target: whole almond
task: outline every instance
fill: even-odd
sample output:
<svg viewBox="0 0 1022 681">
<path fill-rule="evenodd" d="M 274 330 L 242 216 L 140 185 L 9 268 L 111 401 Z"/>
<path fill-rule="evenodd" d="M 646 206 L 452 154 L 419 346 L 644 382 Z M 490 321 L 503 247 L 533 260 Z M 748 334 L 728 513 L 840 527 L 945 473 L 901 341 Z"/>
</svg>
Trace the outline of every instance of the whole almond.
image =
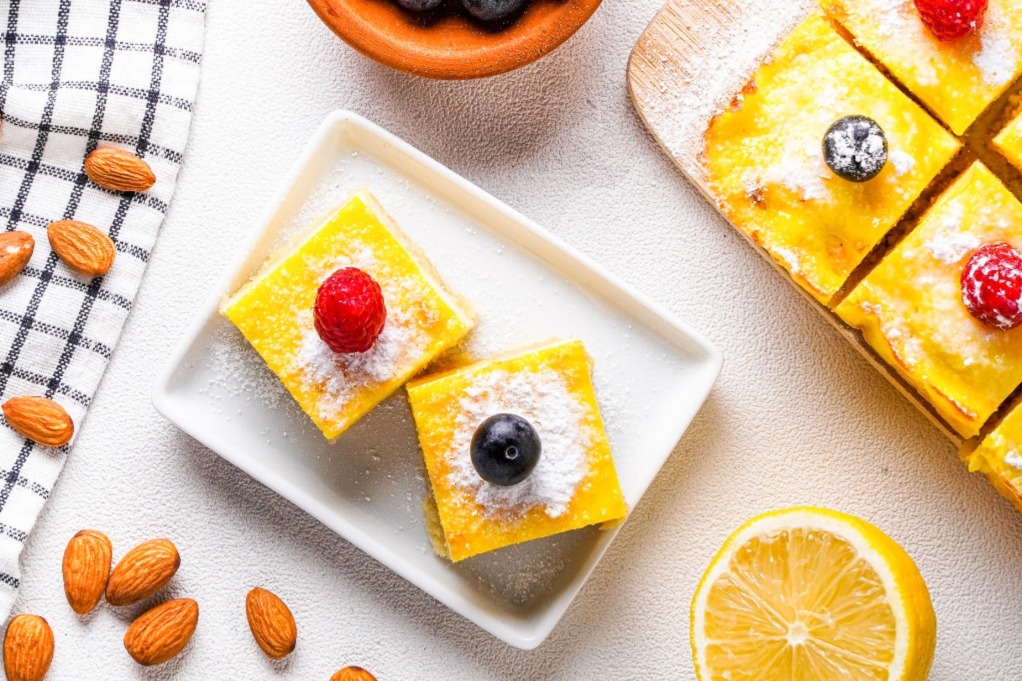
<svg viewBox="0 0 1022 681">
<path fill-rule="evenodd" d="M 348 666 L 338 671 L 331 677 L 330 681 L 376 681 L 375 677 L 363 668 L 355 666 Z"/>
<path fill-rule="evenodd" d="M 116 248 L 111 238 L 96 227 L 83 222 L 71 220 L 62 220 L 50 224 L 47 231 L 51 246 L 56 253 L 69 267 L 83 274 L 94 277 L 104 275 L 111 269 L 116 253 Z"/>
<path fill-rule="evenodd" d="M 41 681 L 46 675 L 52 661 L 54 650 L 54 638 L 52 630 L 45 619 L 36 615 L 20 614 L 13 618 L 8 625 L 3 644 L 4 670 L 8 681 Z"/>
<path fill-rule="evenodd" d="M 129 605 L 153 595 L 167 584 L 180 566 L 180 557 L 174 544 L 168 539 L 161 538 L 147 541 L 131 549 L 118 563 L 111 574 L 106 589 L 106 599 L 111 605 L 118 606 Z"/>
<path fill-rule="evenodd" d="M 41 445 L 53 447 L 63 446 L 72 438 L 74 431 L 74 424 L 65 409 L 55 401 L 43 397 L 33 396 L 11 398 L 2 405 L 3 414 L 9 425 L 23 436 Z"/>
<path fill-rule="evenodd" d="M 73 610 L 80 615 L 90 612 L 103 596 L 110 576 L 112 552 L 110 540 L 104 533 L 94 530 L 82 530 L 73 536 L 67 546 L 64 554 L 62 568 L 65 592 L 68 602 Z"/>
<path fill-rule="evenodd" d="M 85 172 L 92 181 L 102 187 L 115 191 L 139 192 L 148 190 L 155 184 L 156 178 L 149 165 L 137 156 L 125 150 L 114 147 L 104 146 L 97 148 L 87 156 L 84 165 Z"/>
<path fill-rule="evenodd" d="M 22 271 L 29 261 L 34 251 L 34 238 L 26 232 L 20 231 L 10 231 L 0 233 L 0 287 L 13 279 Z"/>
<path fill-rule="evenodd" d="M 131 624 L 126 632 L 123 640 L 125 648 L 134 660 L 140 664 L 146 666 L 161 664 L 176 656 L 188 643 L 194 632 L 197 624 L 199 611 L 196 601 L 188 597 L 165 602 L 152 608 L 141 615 Z"/>
<path fill-rule="evenodd" d="M 257 643 L 264 653 L 272 659 L 279 659 L 289 654 L 296 648 L 297 630 L 295 620 L 289 608 L 280 598 L 270 591 L 257 587 L 249 592 L 246 599 L 246 615 L 252 633 Z"/>
</svg>

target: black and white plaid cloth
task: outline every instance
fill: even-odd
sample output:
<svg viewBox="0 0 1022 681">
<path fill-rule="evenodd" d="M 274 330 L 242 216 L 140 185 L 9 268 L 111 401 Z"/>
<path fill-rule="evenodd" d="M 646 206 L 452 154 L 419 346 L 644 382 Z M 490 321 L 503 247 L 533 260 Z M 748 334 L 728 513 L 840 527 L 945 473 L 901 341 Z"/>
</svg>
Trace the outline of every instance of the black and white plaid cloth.
<svg viewBox="0 0 1022 681">
<path fill-rule="evenodd" d="M 4 229 L 31 232 L 36 242 L 33 258 L 19 277 L 0 289 L 0 401 L 19 395 L 44 395 L 63 404 L 79 429 L 133 302 L 173 191 L 186 142 L 199 76 L 206 0 L 0 0 L 4 68 L 0 85 L 0 222 Z M 57 450 L 33 445 L 4 424 L 0 425 L 0 616 L 5 619 L 19 588 L 19 557 L 24 543 L 63 466 L 68 447 Z M 60 219 L 82 220 L 107 232 L 116 244 L 117 256 L 108 276 L 91 279 L 69 270 L 53 253 L 46 238 L 46 225 Z M 155 173 L 158 183 L 147 193 L 125 194 L 106 191 L 91 183 L 83 172 L 84 157 L 98 145 L 115 145 L 144 157 Z"/>
</svg>

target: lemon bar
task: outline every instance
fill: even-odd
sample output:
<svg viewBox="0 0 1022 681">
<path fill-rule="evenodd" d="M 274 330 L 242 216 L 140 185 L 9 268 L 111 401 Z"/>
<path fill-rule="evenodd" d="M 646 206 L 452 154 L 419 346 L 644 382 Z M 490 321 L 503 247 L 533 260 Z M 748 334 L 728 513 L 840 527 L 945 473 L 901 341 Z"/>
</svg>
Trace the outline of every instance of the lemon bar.
<svg viewBox="0 0 1022 681">
<path fill-rule="evenodd" d="M 937 38 L 923 22 L 913 0 L 821 0 L 822 7 L 850 33 L 856 42 L 889 70 L 892 75 L 960 136 L 991 103 L 995 101 L 1022 72 L 1022 0 L 990 0 L 978 29 L 970 35 L 946 42 Z"/>
<path fill-rule="evenodd" d="M 728 219 L 783 266 L 797 282 L 821 302 L 827 303 L 866 255 L 902 217 L 922 192 L 955 155 L 961 145 L 920 107 L 899 90 L 840 36 L 823 16 L 813 14 L 797 27 L 761 66 L 730 107 L 712 120 L 705 135 L 704 157 L 710 188 Z M 847 116 L 865 116 L 876 122 L 886 135 L 889 160 L 870 181 L 853 182 L 836 175 L 825 162 L 822 143 L 833 123 Z"/>
<path fill-rule="evenodd" d="M 985 166 L 976 162 L 937 199 L 912 232 L 878 264 L 834 311 L 845 321 L 862 331 L 867 342 L 932 404 L 945 421 L 964 437 L 972 437 L 1022 380 L 1022 328 L 998 331 L 972 316 L 963 301 L 962 274 L 971 254 L 984 245 L 1002 242 L 1022 249 L 1022 205 Z"/>
<path fill-rule="evenodd" d="M 993 139 L 993 146 L 1018 169 L 1022 172 L 1022 108 L 1018 113 L 998 135 Z"/>
<path fill-rule="evenodd" d="M 467 308 L 443 285 L 428 260 L 407 239 L 367 191 L 359 191 L 297 246 L 269 264 L 222 305 L 221 312 L 238 328 L 328 440 L 334 441 L 349 427 L 444 352 L 457 344 L 474 325 Z M 382 332 L 368 351 L 360 353 L 334 353 L 318 335 L 314 325 L 313 309 L 320 284 L 336 270 L 354 266 L 366 272 L 380 285 L 388 313 Z"/>
<path fill-rule="evenodd" d="M 487 360 L 415 380 L 408 385 L 408 393 L 445 542 L 441 549 L 454 562 L 480 553 L 582 527 L 623 519 L 627 512 L 591 380 L 589 360 L 580 340 L 554 342 L 522 353 Z M 528 421 L 534 428 L 542 447 L 537 464 L 523 481 L 502 486 L 483 478 L 473 461 L 473 440 L 481 425 L 498 414 L 510 414 Z"/>
<path fill-rule="evenodd" d="M 1022 513 L 1022 407 L 1016 406 L 993 430 L 974 447 L 970 444 L 963 448 L 962 455 L 969 467 L 970 472 L 979 472 L 984 474 L 1001 494 L 1015 505 L 1018 510 Z"/>
</svg>

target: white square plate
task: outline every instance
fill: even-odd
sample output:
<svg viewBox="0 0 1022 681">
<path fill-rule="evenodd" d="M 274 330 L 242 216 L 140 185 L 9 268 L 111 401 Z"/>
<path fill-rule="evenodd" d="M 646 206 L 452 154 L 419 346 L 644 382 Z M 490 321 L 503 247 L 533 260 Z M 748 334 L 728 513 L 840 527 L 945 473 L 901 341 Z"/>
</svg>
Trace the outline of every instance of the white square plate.
<svg viewBox="0 0 1022 681">
<path fill-rule="evenodd" d="M 156 408 L 187 433 L 303 509 L 415 585 L 509 644 L 530 650 L 540 644 L 558 622 L 618 532 L 589 528 L 501 550 L 454 565 L 432 554 L 423 523 L 422 504 L 428 485 L 406 396 L 402 390 L 364 418 L 335 445 L 329 445 L 237 331 L 216 310 L 222 298 L 250 278 L 268 256 L 291 236 L 326 217 L 352 188 L 367 186 L 412 240 L 426 252 L 448 284 L 467 299 L 479 317 L 465 348 L 473 355 L 491 354 L 556 337 L 580 337 L 595 362 L 594 379 L 625 498 L 631 507 L 637 504 L 705 399 L 721 368 L 720 353 L 699 335 L 531 221 L 399 139 L 357 115 L 338 111 L 325 120 L 297 163 L 288 182 L 227 277 L 210 298 L 176 350 L 153 393 Z"/>
</svg>

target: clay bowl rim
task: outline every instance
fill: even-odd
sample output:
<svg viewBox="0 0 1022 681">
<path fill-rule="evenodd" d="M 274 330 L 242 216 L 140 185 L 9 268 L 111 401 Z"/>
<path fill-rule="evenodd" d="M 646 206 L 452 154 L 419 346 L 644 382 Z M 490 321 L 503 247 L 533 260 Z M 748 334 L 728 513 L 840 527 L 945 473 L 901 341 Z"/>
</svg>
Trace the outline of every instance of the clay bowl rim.
<svg viewBox="0 0 1022 681">
<path fill-rule="evenodd" d="M 448 18 L 443 32 L 436 31 L 436 44 L 430 45 L 428 39 L 414 40 L 400 37 L 356 9 L 356 5 L 364 7 L 386 2 L 392 7 L 380 7 L 376 14 L 391 18 L 400 17 L 411 26 L 415 20 L 391 0 L 306 0 L 320 19 L 339 37 L 362 54 L 384 65 L 409 74 L 437 79 L 471 79 L 503 74 L 531 63 L 549 54 L 576 33 L 598 9 L 603 0 L 560 0 L 558 7 L 527 6 L 523 14 L 507 27 L 500 30 L 487 30 L 466 17 Z M 452 30 L 476 35 L 487 34 L 495 37 L 484 44 L 461 50 L 453 51 L 448 48 Z M 420 24 L 415 31 L 417 37 L 426 37 L 432 27 Z"/>
</svg>

